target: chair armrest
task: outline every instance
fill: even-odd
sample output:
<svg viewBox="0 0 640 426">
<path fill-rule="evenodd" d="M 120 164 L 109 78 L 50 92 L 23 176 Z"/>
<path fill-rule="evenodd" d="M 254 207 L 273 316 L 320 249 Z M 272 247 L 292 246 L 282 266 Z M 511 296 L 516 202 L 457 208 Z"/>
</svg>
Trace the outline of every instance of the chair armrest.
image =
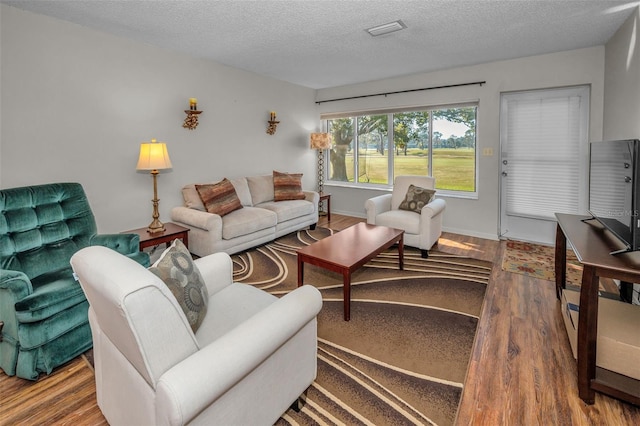
<svg viewBox="0 0 640 426">
<path fill-rule="evenodd" d="M 168 419 L 167 424 L 186 424 L 256 368 L 306 325 L 315 319 L 322 306 L 322 297 L 315 287 L 305 285 L 282 297 L 226 334 L 165 372 L 159 380 L 156 387 L 156 419 Z"/>
<path fill-rule="evenodd" d="M 150 258 L 148 253 L 140 251 L 139 246 L 140 237 L 136 234 L 128 234 L 100 234 L 92 237 L 89 244 L 92 246 L 102 246 L 110 248 L 119 253 L 125 255 L 143 266 L 147 267 L 150 266 Z"/>
<path fill-rule="evenodd" d="M 30 280 L 27 275 L 20 271 L 0 269 L 0 290 L 8 290 L 16 302 L 33 293 L 33 288 Z"/>
<path fill-rule="evenodd" d="M 434 199 L 429 203 L 422 208 L 421 212 L 422 218 L 432 218 L 443 212 L 446 208 L 446 204 L 445 200 L 441 199 Z"/>
<path fill-rule="evenodd" d="M 222 239 L 222 219 L 219 215 L 182 206 L 172 208 L 171 213 L 171 217 L 173 221 L 179 222 L 191 228 L 197 228 L 211 232 L 216 239 Z"/>
<path fill-rule="evenodd" d="M 3 325 L 0 329 L 0 342 L 5 341 L 17 346 L 18 338 L 18 319 L 17 321 L 15 306 L 18 301 L 22 300 L 33 292 L 32 284 L 27 275 L 20 271 L 0 269 L 0 321 Z M 9 371 L 4 372 L 8 374 L 15 374 L 15 369 L 13 372 Z M 8 366 L 8 363 L 3 362 L 3 366 Z"/>
<path fill-rule="evenodd" d="M 195 260 L 194 262 L 201 274 L 205 282 L 209 296 L 211 296 L 229 285 L 231 285 L 233 281 L 233 265 L 230 256 L 226 253 L 222 252 L 218 252 Z"/>
<path fill-rule="evenodd" d="M 375 219 L 377 215 L 385 212 L 391 210 L 391 202 L 392 194 L 385 194 L 368 199 L 365 203 L 365 208 L 367 216 L 367 223 L 375 226 Z"/>
<path fill-rule="evenodd" d="M 90 241 L 89 244 L 93 246 L 102 246 L 107 247 L 121 254 L 125 255 L 139 252 L 139 236 L 136 234 L 99 234 L 93 236 Z"/>
</svg>

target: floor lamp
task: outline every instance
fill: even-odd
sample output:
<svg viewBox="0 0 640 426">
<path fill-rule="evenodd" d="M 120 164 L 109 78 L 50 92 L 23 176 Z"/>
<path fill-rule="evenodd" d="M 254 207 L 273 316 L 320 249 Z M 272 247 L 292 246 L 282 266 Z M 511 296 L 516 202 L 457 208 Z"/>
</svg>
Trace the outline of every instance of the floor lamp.
<svg viewBox="0 0 640 426">
<path fill-rule="evenodd" d="M 310 148 L 318 150 L 318 192 L 323 195 L 324 177 L 324 156 L 323 151 L 326 149 L 330 149 L 332 144 L 331 137 L 330 133 L 311 133 L 310 138 Z"/>
<path fill-rule="evenodd" d="M 152 201 L 153 205 L 153 220 L 146 230 L 150 233 L 156 233 L 165 231 L 164 225 L 159 219 L 160 215 L 158 210 L 159 200 L 157 194 L 157 176 L 160 170 L 164 170 L 171 169 L 172 167 L 167 148 L 165 143 L 159 143 L 153 138 L 150 143 L 141 143 L 138 162 L 136 170 L 141 171 L 150 171 L 153 178 L 154 197 Z"/>
</svg>

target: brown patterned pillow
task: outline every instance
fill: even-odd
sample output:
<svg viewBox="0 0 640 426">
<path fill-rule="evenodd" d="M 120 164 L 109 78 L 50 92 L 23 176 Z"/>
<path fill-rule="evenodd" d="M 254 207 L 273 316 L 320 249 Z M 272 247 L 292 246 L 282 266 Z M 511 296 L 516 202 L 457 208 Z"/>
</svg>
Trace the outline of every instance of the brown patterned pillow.
<svg viewBox="0 0 640 426">
<path fill-rule="evenodd" d="M 193 260 L 191 255 L 180 239 L 176 239 L 169 248 L 165 250 L 161 257 L 148 269 L 161 279 L 170 290 L 185 314 L 194 333 L 197 331 L 207 313 L 209 296 L 204 280 Z"/>
<path fill-rule="evenodd" d="M 292 174 L 273 171 L 274 191 L 274 201 L 292 200 L 305 199 L 305 195 L 302 191 L 301 179 L 304 174 Z"/>
<path fill-rule="evenodd" d="M 214 184 L 208 184 L 196 185 L 196 189 L 207 211 L 222 216 L 232 212 L 243 207 L 231 182 L 226 177 L 221 181 Z"/>
<path fill-rule="evenodd" d="M 411 184 L 408 189 L 407 193 L 404 200 L 400 204 L 398 208 L 404 210 L 413 211 L 417 213 L 421 213 L 422 208 L 430 202 L 433 198 L 436 191 L 434 190 L 424 188 L 415 186 L 416 185 Z"/>
</svg>

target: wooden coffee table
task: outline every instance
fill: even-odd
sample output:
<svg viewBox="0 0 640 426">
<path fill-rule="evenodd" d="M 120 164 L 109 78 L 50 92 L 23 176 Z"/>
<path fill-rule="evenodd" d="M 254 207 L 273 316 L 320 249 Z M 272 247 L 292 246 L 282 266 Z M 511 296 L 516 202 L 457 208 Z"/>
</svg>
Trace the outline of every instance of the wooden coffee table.
<svg viewBox="0 0 640 426">
<path fill-rule="evenodd" d="M 403 260 L 404 250 L 403 243 L 404 231 L 398 229 L 381 226 L 371 225 L 361 222 L 335 234 L 297 250 L 298 276 L 298 287 L 303 286 L 304 268 L 304 263 L 310 264 L 342 274 L 343 280 L 344 320 L 350 321 L 350 306 L 351 274 L 386 249 L 397 243 L 399 256 L 399 269 L 403 269 Z"/>
</svg>

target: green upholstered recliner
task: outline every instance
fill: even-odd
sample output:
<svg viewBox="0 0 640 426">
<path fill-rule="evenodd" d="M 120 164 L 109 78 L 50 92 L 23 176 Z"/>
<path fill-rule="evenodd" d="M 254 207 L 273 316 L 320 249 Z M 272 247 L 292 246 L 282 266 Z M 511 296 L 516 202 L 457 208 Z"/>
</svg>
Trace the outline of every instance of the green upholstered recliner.
<svg viewBox="0 0 640 426">
<path fill-rule="evenodd" d="M 0 321 L 2 325 L 0 336 L 0 367 L 7 374 L 35 380 L 41 372 L 49 374 L 54 368 L 70 360 L 92 347 L 92 338 L 88 320 L 88 303 L 79 284 L 74 278 L 70 263 L 71 255 L 85 247 L 95 245 L 105 246 L 130 257 L 145 266 L 149 264 L 148 254 L 139 251 L 139 236 L 131 234 L 98 235 L 95 220 L 82 186 L 77 183 L 55 183 L 0 190 Z"/>
</svg>

